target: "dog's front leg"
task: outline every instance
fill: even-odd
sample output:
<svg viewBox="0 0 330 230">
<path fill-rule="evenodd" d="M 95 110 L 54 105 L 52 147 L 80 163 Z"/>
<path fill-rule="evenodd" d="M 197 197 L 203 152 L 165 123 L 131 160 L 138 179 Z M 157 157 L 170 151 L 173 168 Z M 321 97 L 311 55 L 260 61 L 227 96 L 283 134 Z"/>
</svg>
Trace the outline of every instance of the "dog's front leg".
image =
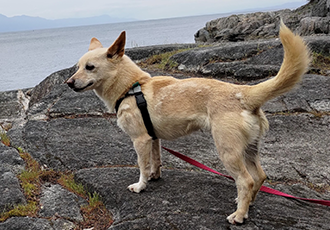
<svg viewBox="0 0 330 230">
<path fill-rule="evenodd" d="M 146 187 L 150 173 L 150 156 L 152 149 L 152 141 L 151 137 L 147 134 L 133 140 L 134 147 L 138 157 L 138 163 L 140 171 L 140 173 L 139 182 L 133 184 L 128 186 L 128 188 L 130 191 L 138 193 L 146 188 Z"/>
</svg>

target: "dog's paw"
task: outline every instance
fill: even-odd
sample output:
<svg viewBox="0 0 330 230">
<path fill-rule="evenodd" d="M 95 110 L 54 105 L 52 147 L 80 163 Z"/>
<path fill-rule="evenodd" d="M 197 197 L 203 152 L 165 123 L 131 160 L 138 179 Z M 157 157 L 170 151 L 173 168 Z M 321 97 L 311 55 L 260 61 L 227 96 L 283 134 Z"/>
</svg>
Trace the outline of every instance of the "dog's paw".
<svg viewBox="0 0 330 230">
<path fill-rule="evenodd" d="M 136 183 L 129 185 L 128 188 L 131 192 L 139 193 L 146 188 L 146 184 L 144 183 Z"/>
<path fill-rule="evenodd" d="M 155 172 L 154 172 L 150 174 L 148 180 L 156 180 L 160 179 L 161 175 L 161 172 L 159 171 Z"/>
<path fill-rule="evenodd" d="M 237 211 L 235 212 L 229 216 L 227 218 L 228 222 L 232 224 L 241 224 L 245 221 L 243 220 L 248 218 L 248 214 L 247 212 L 244 216 L 240 214 Z"/>
</svg>

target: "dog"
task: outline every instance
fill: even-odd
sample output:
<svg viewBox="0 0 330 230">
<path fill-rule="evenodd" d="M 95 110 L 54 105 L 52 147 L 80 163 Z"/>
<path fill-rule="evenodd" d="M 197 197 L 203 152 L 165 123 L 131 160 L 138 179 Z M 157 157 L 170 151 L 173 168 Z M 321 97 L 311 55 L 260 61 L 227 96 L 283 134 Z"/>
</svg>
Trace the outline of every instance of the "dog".
<svg viewBox="0 0 330 230">
<path fill-rule="evenodd" d="M 65 82 L 76 92 L 92 90 L 104 101 L 110 111 L 114 111 L 117 101 L 122 98 L 122 101 L 117 109 L 117 124 L 131 139 L 138 157 L 140 176 L 138 182 L 128 186 L 129 191 L 138 193 L 146 188 L 148 180 L 161 178 L 161 170 L 160 139 L 175 139 L 201 129 L 210 130 L 220 157 L 226 169 L 235 180 L 237 191 L 237 210 L 226 218 L 231 224 L 242 223 L 248 216 L 249 205 L 255 200 L 258 192 L 266 177 L 259 160 L 259 146 L 260 140 L 269 127 L 268 122 L 261 108 L 264 103 L 291 90 L 301 79 L 303 75 L 307 70 L 310 62 L 310 54 L 307 46 L 300 36 L 293 34 L 281 21 L 280 30 L 280 37 L 284 50 L 284 60 L 278 73 L 275 77 L 255 85 L 237 85 L 213 79 L 196 78 L 178 79 L 167 76 L 160 76 L 152 77 L 146 72 L 140 69 L 125 53 L 126 34 L 124 30 L 109 48 L 104 48 L 98 39 L 92 38 L 90 43 L 89 50 L 78 62 L 78 71 Z M 139 83 L 146 101 L 148 110 L 157 140 L 149 135 L 134 96 L 125 96 L 135 82 Z"/>
</svg>

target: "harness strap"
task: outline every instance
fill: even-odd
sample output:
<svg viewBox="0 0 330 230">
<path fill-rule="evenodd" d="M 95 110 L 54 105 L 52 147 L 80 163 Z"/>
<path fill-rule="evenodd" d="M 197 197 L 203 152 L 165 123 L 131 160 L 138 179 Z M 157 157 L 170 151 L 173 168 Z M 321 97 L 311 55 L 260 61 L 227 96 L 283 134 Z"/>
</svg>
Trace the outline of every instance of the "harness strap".
<svg viewBox="0 0 330 230">
<path fill-rule="evenodd" d="M 147 102 L 145 99 L 140 86 L 139 82 L 135 82 L 129 92 L 125 94 L 125 96 L 121 98 L 117 101 L 115 107 L 117 113 L 121 103 L 126 97 L 134 95 L 136 100 L 137 105 L 140 111 L 146 128 L 148 133 L 152 138 L 154 140 L 158 139 L 157 138 L 154 131 L 153 125 L 151 121 L 149 113 L 147 107 Z"/>
</svg>

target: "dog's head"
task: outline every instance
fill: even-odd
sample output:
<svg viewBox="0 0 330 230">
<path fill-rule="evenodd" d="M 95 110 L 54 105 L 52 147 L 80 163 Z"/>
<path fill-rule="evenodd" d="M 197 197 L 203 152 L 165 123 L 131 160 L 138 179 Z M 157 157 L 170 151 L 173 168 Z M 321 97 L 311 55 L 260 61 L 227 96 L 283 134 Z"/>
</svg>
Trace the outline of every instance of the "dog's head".
<svg viewBox="0 0 330 230">
<path fill-rule="evenodd" d="M 96 89 L 106 80 L 109 80 L 116 75 L 117 67 L 121 60 L 124 54 L 125 41 L 126 39 L 125 31 L 123 31 L 114 43 L 108 48 L 103 48 L 102 44 L 96 38 L 92 38 L 90 43 L 89 50 L 86 54 L 82 56 L 77 65 L 78 69 L 76 73 L 71 77 L 64 82 L 68 84 L 68 86 L 77 92 L 82 92 L 87 90 Z"/>
</svg>

